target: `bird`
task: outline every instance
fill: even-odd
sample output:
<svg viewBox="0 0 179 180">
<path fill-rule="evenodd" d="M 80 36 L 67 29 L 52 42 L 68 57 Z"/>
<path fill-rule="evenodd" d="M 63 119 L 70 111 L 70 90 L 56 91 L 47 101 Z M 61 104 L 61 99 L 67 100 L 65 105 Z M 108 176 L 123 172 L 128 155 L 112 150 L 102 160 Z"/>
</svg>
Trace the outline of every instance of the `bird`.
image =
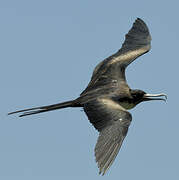
<svg viewBox="0 0 179 180">
<path fill-rule="evenodd" d="M 56 110 L 69 107 L 82 107 L 90 122 L 99 133 L 99 134 L 95 148 L 95 157 L 99 170 L 99 174 L 104 175 L 114 161 L 126 136 L 132 120 L 132 115 L 128 110 L 132 109 L 138 104 L 142 102 L 154 100 L 161 100 L 166 101 L 167 95 L 163 93 L 157 94 L 150 94 L 138 89 L 131 89 L 127 83 L 125 72 L 127 66 L 140 56 L 148 52 L 151 48 L 151 36 L 148 28 L 145 22 L 138 17 L 134 22 L 131 28 L 127 34 L 121 48 L 115 53 L 105 59 L 96 66 L 94 70 L 90 81 L 85 90 L 81 93 L 79 97 L 73 100 L 68 101 L 51 105 L 43 106 L 10 112 L 8 115 L 17 113 L 21 113 L 19 117 L 27 116 L 44 112 Z"/>
</svg>

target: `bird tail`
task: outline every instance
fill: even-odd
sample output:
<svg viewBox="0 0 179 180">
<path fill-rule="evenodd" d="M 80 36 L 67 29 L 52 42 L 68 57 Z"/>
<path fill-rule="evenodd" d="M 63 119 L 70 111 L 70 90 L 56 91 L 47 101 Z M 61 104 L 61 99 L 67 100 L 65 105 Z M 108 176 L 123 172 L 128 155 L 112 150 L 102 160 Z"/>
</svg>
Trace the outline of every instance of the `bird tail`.
<svg viewBox="0 0 179 180">
<path fill-rule="evenodd" d="M 22 114 L 18 116 L 21 117 L 31 115 L 40 113 L 44 112 L 51 111 L 64 108 L 71 107 L 80 107 L 76 102 L 75 100 L 71 100 L 73 101 L 68 101 L 56 104 L 45 106 L 38 107 L 26 109 L 16 111 L 8 113 L 8 115 L 14 114 L 17 113 L 22 113 Z"/>
</svg>

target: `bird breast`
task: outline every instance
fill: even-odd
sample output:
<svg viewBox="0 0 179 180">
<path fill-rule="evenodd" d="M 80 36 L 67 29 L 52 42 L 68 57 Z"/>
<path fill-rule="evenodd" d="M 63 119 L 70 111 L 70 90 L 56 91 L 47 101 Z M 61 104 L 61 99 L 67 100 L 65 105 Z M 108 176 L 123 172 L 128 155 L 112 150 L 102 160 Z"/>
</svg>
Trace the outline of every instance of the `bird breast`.
<svg viewBox="0 0 179 180">
<path fill-rule="evenodd" d="M 137 105 L 131 102 L 119 102 L 120 105 L 124 108 L 128 110 L 129 109 L 131 109 L 135 107 Z"/>
</svg>

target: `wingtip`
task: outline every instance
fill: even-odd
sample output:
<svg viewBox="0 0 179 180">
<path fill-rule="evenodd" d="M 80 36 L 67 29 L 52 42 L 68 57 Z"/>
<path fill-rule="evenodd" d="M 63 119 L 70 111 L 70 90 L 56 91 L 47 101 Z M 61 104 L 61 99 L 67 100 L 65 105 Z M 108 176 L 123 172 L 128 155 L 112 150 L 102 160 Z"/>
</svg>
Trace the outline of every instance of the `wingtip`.
<svg viewBox="0 0 179 180">
<path fill-rule="evenodd" d="M 104 170 L 101 168 L 100 167 L 99 174 L 99 175 L 104 176 L 106 172 L 106 170 Z"/>
<path fill-rule="evenodd" d="M 142 20 L 143 21 L 140 17 L 137 17 L 136 20 Z"/>
<path fill-rule="evenodd" d="M 144 20 L 138 17 L 137 17 L 135 21 L 139 21 L 145 23 Z"/>
<path fill-rule="evenodd" d="M 99 171 L 99 175 L 104 176 L 105 175 L 105 171 L 102 170 L 102 167 Z"/>
<path fill-rule="evenodd" d="M 137 23 L 144 24 L 142 25 L 147 26 L 145 22 L 142 18 L 137 17 L 134 22 L 135 24 Z"/>
</svg>

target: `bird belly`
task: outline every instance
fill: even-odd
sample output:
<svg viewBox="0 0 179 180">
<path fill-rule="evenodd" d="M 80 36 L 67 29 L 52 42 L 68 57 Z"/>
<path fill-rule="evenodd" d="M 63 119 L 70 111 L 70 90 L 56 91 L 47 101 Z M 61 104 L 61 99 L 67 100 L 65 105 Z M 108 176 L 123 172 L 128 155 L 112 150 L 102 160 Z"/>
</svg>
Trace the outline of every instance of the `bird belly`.
<svg viewBox="0 0 179 180">
<path fill-rule="evenodd" d="M 127 109 L 131 109 L 135 107 L 135 104 L 133 103 L 125 102 L 121 102 L 119 103 L 123 108 Z"/>
</svg>

